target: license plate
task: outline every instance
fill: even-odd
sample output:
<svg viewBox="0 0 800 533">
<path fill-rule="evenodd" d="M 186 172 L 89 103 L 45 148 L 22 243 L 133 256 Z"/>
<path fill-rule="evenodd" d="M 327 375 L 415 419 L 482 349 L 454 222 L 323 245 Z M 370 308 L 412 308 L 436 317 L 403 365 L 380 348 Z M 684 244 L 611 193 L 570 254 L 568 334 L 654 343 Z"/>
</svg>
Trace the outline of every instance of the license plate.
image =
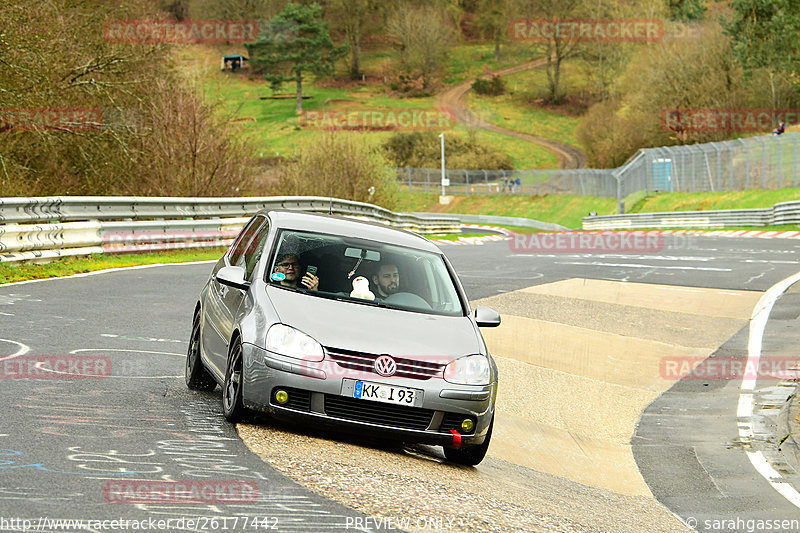
<svg viewBox="0 0 800 533">
<path fill-rule="evenodd" d="M 356 381 L 353 394 L 354 398 L 362 399 L 394 404 L 413 406 L 415 402 L 417 390 L 364 381 Z"/>
</svg>

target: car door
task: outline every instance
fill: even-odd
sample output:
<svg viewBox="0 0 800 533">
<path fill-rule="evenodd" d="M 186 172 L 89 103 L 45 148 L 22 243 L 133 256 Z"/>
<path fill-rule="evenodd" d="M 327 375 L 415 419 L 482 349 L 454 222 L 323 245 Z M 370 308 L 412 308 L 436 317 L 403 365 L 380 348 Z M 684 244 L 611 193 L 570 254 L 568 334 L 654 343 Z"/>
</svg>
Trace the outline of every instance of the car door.
<svg viewBox="0 0 800 533">
<path fill-rule="evenodd" d="M 209 364 L 220 375 L 224 375 L 229 342 L 235 326 L 234 318 L 245 294 L 244 290 L 234 288 L 220 283 L 214 275 L 209 286 L 204 313 L 203 349 Z M 256 254 L 260 254 L 268 229 L 266 217 L 260 215 L 253 218 L 247 225 L 224 257 L 224 266 L 239 266 L 246 270 L 246 279 L 250 279 L 257 261 Z"/>
</svg>

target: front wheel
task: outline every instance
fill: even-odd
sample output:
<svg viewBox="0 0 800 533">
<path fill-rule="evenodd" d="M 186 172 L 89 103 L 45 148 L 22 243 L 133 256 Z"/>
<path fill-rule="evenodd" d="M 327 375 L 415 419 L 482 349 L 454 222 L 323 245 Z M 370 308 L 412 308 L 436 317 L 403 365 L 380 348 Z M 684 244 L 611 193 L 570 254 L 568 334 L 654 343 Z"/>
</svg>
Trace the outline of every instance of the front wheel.
<svg viewBox="0 0 800 533">
<path fill-rule="evenodd" d="M 245 410 L 242 399 L 243 366 L 242 361 L 242 346 L 240 341 L 237 337 L 231 344 L 230 350 L 224 383 L 222 400 L 223 414 L 228 421 L 235 422 L 241 420 Z"/>
<path fill-rule="evenodd" d="M 488 449 L 492 434 L 494 417 L 492 417 L 486 437 L 483 443 L 479 445 L 462 448 L 452 448 L 444 447 L 444 454 L 448 461 L 459 464 L 471 466 L 479 464 L 484 458 Z"/>
<path fill-rule="evenodd" d="M 206 369 L 202 362 L 200 354 L 200 346 L 201 342 L 200 333 L 200 317 L 198 312 L 193 319 L 192 331 L 188 350 L 186 358 L 185 373 L 185 381 L 188 388 L 193 390 L 210 391 L 214 390 L 216 386 L 216 381 Z"/>
</svg>

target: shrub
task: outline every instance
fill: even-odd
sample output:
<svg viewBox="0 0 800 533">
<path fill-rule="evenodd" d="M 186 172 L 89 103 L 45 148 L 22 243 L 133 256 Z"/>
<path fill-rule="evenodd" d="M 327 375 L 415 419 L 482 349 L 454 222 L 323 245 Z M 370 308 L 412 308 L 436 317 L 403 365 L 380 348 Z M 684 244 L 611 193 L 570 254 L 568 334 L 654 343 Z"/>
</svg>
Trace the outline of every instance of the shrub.
<svg viewBox="0 0 800 533">
<path fill-rule="evenodd" d="M 437 168 L 441 165 L 441 142 L 436 132 L 400 132 L 393 135 L 384 143 L 383 148 L 388 160 L 396 167 Z M 465 169 L 469 170 L 478 169 L 502 169 L 509 170 L 513 169 L 513 163 L 508 155 L 479 142 L 475 138 L 448 133 L 445 138 L 446 167 L 453 169 Z"/>
<path fill-rule="evenodd" d="M 471 88 L 477 93 L 483 95 L 495 96 L 504 94 L 505 90 L 505 83 L 498 75 L 493 75 L 490 79 L 480 78 L 477 79 L 472 83 Z"/>
<path fill-rule="evenodd" d="M 398 190 L 396 175 L 378 148 L 371 144 L 361 135 L 351 132 L 323 132 L 318 141 L 311 143 L 294 159 L 287 162 L 279 171 L 279 177 L 276 184 L 271 187 L 270 193 L 279 195 L 332 197 L 349 200 L 374 203 L 389 209 L 394 207 Z"/>
</svg>

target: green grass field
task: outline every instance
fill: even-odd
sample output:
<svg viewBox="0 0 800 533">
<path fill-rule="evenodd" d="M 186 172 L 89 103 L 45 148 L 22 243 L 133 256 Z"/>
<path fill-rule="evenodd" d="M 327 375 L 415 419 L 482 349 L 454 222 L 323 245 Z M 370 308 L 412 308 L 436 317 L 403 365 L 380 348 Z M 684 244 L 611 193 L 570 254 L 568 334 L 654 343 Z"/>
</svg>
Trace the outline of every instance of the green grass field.
<svg viewBox="0 0 800 533">
<path fill-rule="evenodd" d="M 434 193 L 412 193 L 404 192 L 398 196 L 399 202 L 396 210 L 406 212 L 433 212 L 522 217 L 558 224 L 570 228 L 576 229 L 581 227 L 583 218 L 591 211 L 604 215 L 617 214 L 616 199 L 563 195 L 530 196 L 526 195 L 482 195 L 456 196 L 448 206 L 438 204 L 439 195 Z M 800 188 L 766 191 L 748 191 L 721 193 L 665 193 L 643 198 L 632 212 L 649 212 L 760 208 L 766 208 L 783 201 L 800 200 Z M 771 228 L 747 228 L 767 230 L 789 230 L 793 228 L 779 226 Z"/>
<path fill-rule="evenodd" d="M 376 126 L 372 119 L 364 119 L 363 113 L 375 112 L 408 116 L 422 111 L 438 118 L 436 130 L 464 136 L 470 133 L 479 141 L 508 154 L 516 168 L 556 168 L 558 161 L 555 155 L 543 148 L 510 136 L 479 130 L 470 131 L 468 126 L 449 121 L 449 115 L 438 112 L 436 96 L 417 98 L 396 98 L 388 92 L 378 73 L 388 71 L 398 52 L 386 47 L 370 49 L 364 53 L 363 67 L 371 76 L 363 83 L 349 85 L 345 88 L 331 87 L 329 82 L 317 82 L 312 79 L 305 80 L 303 85 L 305 122 L 294 112 L 296 103 L 294 97 L 271 99 L 273 92 L 266 81 L 248 78 L 246 74 L 234 74 L 219 71 L 218 55 L 232 50 L 209 46 L 184 51 L 178 58 L 184 69 L 196 79 L 208 99 L 221 102 L 225 110 L 232 114 L 243 135 L 253 142 L 257 155 L 261 157 L 292 156 L 317 138 L 322 130 L 330 126 L 331 113 L 341 121 L 344 116 L 355 117 L 355 126 Z M 505 47 L 501 62 L 493 62 L 493 46 L 481 44 L 455 46 L 451 57 L 452 61 L 446 77 L 447 84 L 478 76 L 484 72 L 483 63 L 490 68 L 501 68 L 529 60 L 530 48 L 516 44 Z M 361 132 L 377 144 L 383 142 L 391 135 L 392 131 L 368 130 Z M 294 95 L 294 84 L 285 84 L 278 93 L 282 95 Z M 542 119 L 551 122 L 553 118 L 542 115 Z"/>
<path fill-rule="evenodd" d="M 686 211 L 732 209 L 761 208 L 771 207 L 778 203 L 787 201 L 800 200 L 800 188 L 793 189 L 767 190 L 758 190 L 712 193 L 676 193 L 660 194 L 648 197 L 638 204 L 636 209 L 631 212 L 641 212 Z"/>
</svg>

